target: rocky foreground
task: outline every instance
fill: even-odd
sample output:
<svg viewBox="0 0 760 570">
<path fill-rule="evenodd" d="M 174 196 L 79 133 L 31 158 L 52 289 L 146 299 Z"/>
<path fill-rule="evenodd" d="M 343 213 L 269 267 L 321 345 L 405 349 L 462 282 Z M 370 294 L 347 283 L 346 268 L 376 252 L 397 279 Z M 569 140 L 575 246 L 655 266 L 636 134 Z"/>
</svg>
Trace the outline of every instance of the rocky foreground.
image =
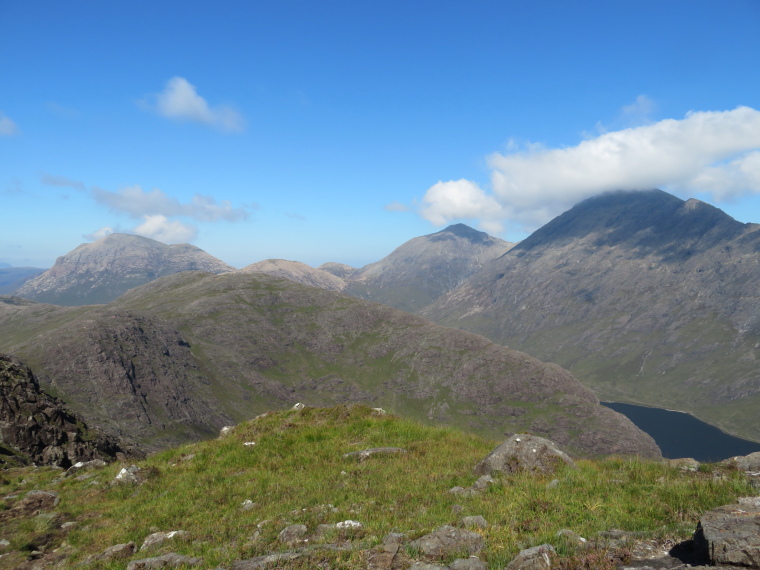
<svg viewBox="0 0 760 570">
<path fill-rule="evenodd" d="M 518 433 L 475 462 L 471 458 L 485 446 L 472 439 L 445 440 L 452 435 L 416 427 L 365 407 L 343 407 L 321 410 L 301 406 L 291 411 L 265 415 L 255 421 L 225 429 L 217 440 L 168 452 L 138 465 L 107 466 L 103 461 L 82 462 L 50 474 L 26 470 L 25 483 L 37 480 L 43 484 L 27 491 L 3 492 L 0 519 L 0 568 L 212 568 L 234 570 L 265 568 L 327 568 L 385 570 L 522 570 L 588 568 L 684 568 L 700 564 L 730 568 L 760 568 L 760 497 L 733 495 L 759 488 L 760 453 L 732 459 L 719 466 L 703 466 L 692 460 L 677 460 L 668 464 L 613 460 L 606 466 L 572 458 L 547 439 Z M 647 531 L 640 527 L 660 524 L 649 517 L 672 511 L 665 519 L 696 528 L 693 538 L 684 540 L 671 530 Z M 731 504 L 709 508 L 692 520 L 693 506 L 714 504 L 718 497 L 734 498 Z M 14 471 L 1 480 L 2 489 L 23 488 Z M 645 519 L 626 519 L 627 510 L 648 512 Z M 622 495 L 631 495 L 633 502 L 618 503 Z"/>
</svg>

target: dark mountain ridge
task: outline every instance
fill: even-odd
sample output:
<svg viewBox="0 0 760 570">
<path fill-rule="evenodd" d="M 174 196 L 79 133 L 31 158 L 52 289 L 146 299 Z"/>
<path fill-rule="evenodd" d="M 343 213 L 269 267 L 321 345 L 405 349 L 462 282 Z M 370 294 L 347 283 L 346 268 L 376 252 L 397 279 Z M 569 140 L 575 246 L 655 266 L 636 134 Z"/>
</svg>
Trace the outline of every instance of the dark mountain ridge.
<svg viewBox="0 0 760 570">
<path fill-rule="evenodd" d="M 159 279 L 133 290 L 106 306 L 65 308 L 6 299 L 0 305 L 0 349 L 11 351 L 32 365 L 42 385 L 51 388 L 94 423 L 115 434 L 130 435 L 153 449 L 214 433 L 220 426 L 301 402 L 319 406 L 358 402 L 383 407 L 414 418 L 449 424 L 494 437 L 523 430 L 544 434 L 582 454 L 629 453 L 658 456 L 655 443 L 623 417 L 599 405 L 596 397 L 564 370 L 492 343 L 483 337 L 443 327 L 386 306 L 260 274 L 184 272 Z"/>
<path fill-rule="evenodd" d="M 443 324 L 464 328 L 566 367 L 606 399 L 668 407 L 688 411 L 732 433 L 760 441 L 760 428 L 754 420 L 760 399 L 760 225 L 743 224 L 711 206 L 694 199 L 685 202 L 662 191 L 611 193 L 586 200 L 551 222 L 422 311 L 425 316 Z"/>
</svg>

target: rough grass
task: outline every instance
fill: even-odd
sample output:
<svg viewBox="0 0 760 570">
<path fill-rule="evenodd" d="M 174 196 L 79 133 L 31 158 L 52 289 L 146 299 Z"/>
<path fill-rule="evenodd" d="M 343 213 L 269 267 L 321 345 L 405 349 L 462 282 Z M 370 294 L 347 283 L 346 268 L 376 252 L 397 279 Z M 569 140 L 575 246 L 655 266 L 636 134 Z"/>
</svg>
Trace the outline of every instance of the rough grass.
<svg viewBox="0 0 760 570">
<path fill-rule="evenodd" d="M 502 479 L 479 496 L 463 497 L 447 492 L 455 485 L 469 487 L 476 479 L 471 468 L 497 444 L 453 429 L 434 428 L 382 414 L 363 406 L 341 406 L 333 408 L 277 412 L 240 425 L 225 437 L 159 453 L 138 464 L 147 480 L 142 486 L 108 485 L 122 466 L 114 464 L 79 481 L 76 477 L 63 478 L 54 469 L 18 469 L 1 472 L 0 496 L 15 495 L 37 487 L 58 492 L 62 500 L 48 518 L 3 520 L 2 534 L 18 551 L 0 558 L 0 568 L 12 568 L 34 549 L 58 549 L 69 554 L 68 564 L 73 565 L 111 545 L 133 541 L 139 546 L 147 535 L 158 530 L 187 530 L 190 540 L 168 543 L 149 554 L 137 552 L 135 559 L 171 551 L 204 558 L 206 567 L 227 566 L 233 561 L 288 549 L 276 540 L 281 529 L 291 524 L 307 524 L 311 543 L 350 541 L 356 548 L 343 552 L 316 550 L 306 558 L 278 567 L 307 568 L 323 563 L 332 568 L 366 568 L 366 550 L 380 543 L 388 532 L 402 532 L 414 539 L 444 524 L 458 524 L 464 515 L 483 515 L 490 526 L 480 530 L 488 545 L 480 556 L 492 568 L 502 567 L 522 548 L 551 542 L 566 561 L 578 560 L 579 553 L 555 535 L 560 529 L 570 529 L 585 537 L 613 528 L 641 532 L 655 538 L 687 539 L 703 511 L 753 493 L 740 474 L 709 465 L 694 473 L 683 473 L 660 463 L 618 458 L 578 462 L 578 469 L 564 469 L 552 476 L 521 475 Z M 346 452 L 385 446 L 405 448 L 406 454 L 376 455 L 363 462 L 343 457 Z M 313 536 L 316 526 L 349 519 L 360 521 L 364 527 L 357 531 L 334 531 L 320 539 Z M 601 568 L 608 559 L 597 553 L 599 561 L 584 553 L 584 563 Z M 124 561 L 87 565 L 91 568 L 124 568 Z M 6 514 L 15 499 L 5 499 L 0 515 Z M 59 527 L 65 521 L 77 521 L 66 534 Z M 256 504 L 249 510 L 241 508 L 246 499 Z M 552 489 L 546 486 L 554 477 L 560 482 Z M 461 505 L 461 512 L 454 514 L 453 505 Z"/>
</svg>

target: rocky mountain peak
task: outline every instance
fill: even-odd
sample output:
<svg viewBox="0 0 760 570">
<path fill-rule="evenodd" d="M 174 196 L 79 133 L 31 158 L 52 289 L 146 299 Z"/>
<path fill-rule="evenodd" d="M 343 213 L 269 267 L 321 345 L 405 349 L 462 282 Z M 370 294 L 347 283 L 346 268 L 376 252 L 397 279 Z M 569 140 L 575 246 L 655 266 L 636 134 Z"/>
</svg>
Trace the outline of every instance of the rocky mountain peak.
<svg viewBox="0 0 760 570">
<path fill-rule="evenodd" d="M 495 239 L 488 234 L 484 232 L 476 230 L 462 223 L 459 223 L 448 226 L 443 230 L 427 237 L 432 241 L 438 241 L 452 238 L 454 236 L 465 239 L 473 243 L 486 243 Z"/>
<path fill-rule="evenodd" d="M 188 244 L 167 245 L 145 237 L 127 234 L 111 234 L 92 243 L 82 244 L 70 252 L 58 258 L 52 268 L 27 282 L 16 291 L 17 295 L 38 301 L 66 305 L 78 305 L 104 303 L 115 299 L 129 289 L 163 276 L 185 271 L 202 271 L 212 273 L 225 273 L 236 269 L 196 247 Z"/>
</svg>

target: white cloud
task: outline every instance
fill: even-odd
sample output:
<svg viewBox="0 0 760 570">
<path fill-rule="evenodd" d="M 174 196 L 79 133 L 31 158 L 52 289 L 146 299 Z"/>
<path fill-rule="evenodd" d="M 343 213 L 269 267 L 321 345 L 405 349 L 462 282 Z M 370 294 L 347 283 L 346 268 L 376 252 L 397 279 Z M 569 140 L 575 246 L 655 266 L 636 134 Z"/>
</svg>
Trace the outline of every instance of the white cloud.
<svg viewBox="0 0 760 570">
<path fill-rule="evenodd" d="M 19 129 L 13 121 L 8 117 L 1 113 L 0 114 L 0 136 L 13 136 L 20 133 Z"/>
<path fill-rule="evenodd" d="M 112 234 L 116 231 L 109 226 L 105 226 L 89 234 L 82 236 L 86 239 L 90 241 L 96 241 L 108 235 Z"/>
<path fill-rule="evenodd" d="M 148 215 L 144 217 L 144 222 L 132 230 L 135 234 L 150 238 L 167 244 L 176 243 L 186 243 L 191 241 L 197 236 L 197 229 L 193 226 L 184 224 L 176 220 L 170 220 L 162 215 Z"/>
<path fill-rule="evenodd" d="M 710 192 L 716 201 L 749 193 L 760 193 L 760 112 L 746 106 L 729 111 L 693 112 L 681 120 L 669 119 L 648 125 L 604 133 L 569 148 L 551 149 L 533 146 L 518 150 L 513 147 L 505 154 L 494 154 L 487 158 L 491 170 L 491 194 L 466 180 L 436 184 L 426 192 L 420 215 L 438 225 L 460 218 L 478 219 L 484 222 L 505 221 L 531 231 L 581 200 L 606 191 L 663 188 L 689 195 L 699 192 Z M 643 99 L 638 106 L 647 106 Z"/>
<path fill-rule="evenodd" d="M 83 182 L 68 179 L 62 176 L 52 175 L 45 173 L 43 173 L 41 177 L 41 183 L 48 185 L 62 187 L 68 187 L 80 190 L 84 190 L 85 186 Z"/>
<path fill-rule="evenodd" d="M 177 199 L 168 195 L 159 189 L 154 189 L 146 193 L 139 185 L 113 192 L 98 188 L 93 188 L 92 194 L 95 201 L 108 207 L 113 211 L 127 214 L 134 218 L 157 215 L 166 216 L 184 216 L 200 221 L 236 221 L 248 218 L 248 211 L 244 208 L 234 208 L 229 201 L 225 200 L 217 203 L 215 199 L 209 196 L 195 195 L 189 203 L 182 203 Z"/>
<path fill-rule="evenodd" d="M 245 122 L 242 116 L 230 106 L 224 105 L 210 106 L 205 99 L 198 94 L 195 87 L 182 77 L 173 77 L 167 83 L 165 88 L 161 93 L 149 98 L 152 102 L 147 105 L 157 111 L 160 115 L 175 120 L 203 123 L 227 132 L 240 132 L 244 130 Z"/>
<path fill-rule="evenodd" d="M 502 207 L 494 197 L 488 195 L 476 184 L 467 180 L 462 179 L 455 181 L 439 182 L 427 190 L 423 200 L 421 211 L 422 216 L 436 225 L 443 225 L 454 219 L 479 219 L 490 223 L 492 228 L 503 215 Z"/>
</svg>

